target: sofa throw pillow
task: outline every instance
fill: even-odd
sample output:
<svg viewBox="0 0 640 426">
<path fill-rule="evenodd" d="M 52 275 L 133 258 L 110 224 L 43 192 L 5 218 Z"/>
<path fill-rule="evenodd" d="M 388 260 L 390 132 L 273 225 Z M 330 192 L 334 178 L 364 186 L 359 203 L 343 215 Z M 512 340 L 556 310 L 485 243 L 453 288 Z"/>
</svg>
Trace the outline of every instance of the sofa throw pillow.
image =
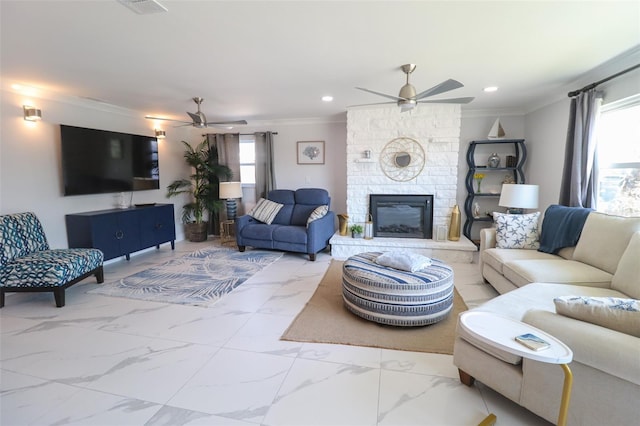
<svg viewBox="0 0 640 426">
<path fill-rule="evenodd" d="M 326 205 L 321 205 L 317 207 L 316 207 L 307 220 L 307 227 L 308 227 L 310 223 L 325 216 L 328 212 L 328 206 Z"/>
<path fill-rule="evenodd" d="M 508 249 L 538 249 L 539 245 L 538 222 L 539 222 L 540 212 L 528 214 L 510 214 L 494 212 L 493 215 L 496 227 L 496 247 Z"/>
<path fill-rule="evenodd" d="M 399 251 L 389 251 L 391 252 L 386 252 L 380 255 L 376 258 L 376 263 L 380 265 L 411 272 L 419 271 L 431 265 L 431 259 L 422 255 L 415 253 Z"/>
<path fill-rule="evenodd" d="M 255 219 L 259 221 L 267 224 L 271 224 L 275 218 L 278 212 L 282 209 L 283 205 L 263 198 L 260 198 L 257 204 L 252 208 L 248 214 Z"/>
<path fill-rule="evenodd" d="M 554 303 L 558 314 L 604 327 L 637 337 L 640 337 L 640 301 L 633 299 L 606 297 L 566 296 L 554 298 Z"/>
</svg>

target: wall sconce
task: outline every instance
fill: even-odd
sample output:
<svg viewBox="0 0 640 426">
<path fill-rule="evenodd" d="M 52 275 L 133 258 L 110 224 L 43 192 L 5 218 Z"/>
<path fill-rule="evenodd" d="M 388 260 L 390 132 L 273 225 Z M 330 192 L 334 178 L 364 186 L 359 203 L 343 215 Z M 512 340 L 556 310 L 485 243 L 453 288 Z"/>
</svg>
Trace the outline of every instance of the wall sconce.
<svg viewBox="0 0 640 426">
<path fill-rule="evenodd" d="M 155 130 L 155 135 L 157 139 L 162 139 L 166 138 L 166 133 L 164 130 L 156 129 Z"/>
<path fill-rule="evenodd" d="M 24 120 L 32 122 L 40 121 L 42 119 L 42 115 L 41 110 L 31 106 L 23 105 L 24 116 Z"/>
</svg>

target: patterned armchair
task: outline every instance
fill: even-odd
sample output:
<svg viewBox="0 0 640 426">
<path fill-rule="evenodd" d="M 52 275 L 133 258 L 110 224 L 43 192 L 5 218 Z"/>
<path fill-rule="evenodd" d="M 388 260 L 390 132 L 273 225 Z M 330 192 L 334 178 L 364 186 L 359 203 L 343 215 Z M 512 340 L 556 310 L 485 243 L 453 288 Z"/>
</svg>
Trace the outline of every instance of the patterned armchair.
<svg viewBox="0 0 640 426">
<path fill-rule="evenodd" d="M 0 308 L 4 306 L 6 292 L 36 292 L 49 291 L 53 292 L 57 308 L 65 305 L 65 289 L 91 275 L 95 275 L 98 283 L 104 282 L 103 263 L 103 254 L 100 250 L 79 248 L 65 249 L 50 249 L 41 224 L 34 213 L 27 212 L 0 216 Z"/>
</svg>

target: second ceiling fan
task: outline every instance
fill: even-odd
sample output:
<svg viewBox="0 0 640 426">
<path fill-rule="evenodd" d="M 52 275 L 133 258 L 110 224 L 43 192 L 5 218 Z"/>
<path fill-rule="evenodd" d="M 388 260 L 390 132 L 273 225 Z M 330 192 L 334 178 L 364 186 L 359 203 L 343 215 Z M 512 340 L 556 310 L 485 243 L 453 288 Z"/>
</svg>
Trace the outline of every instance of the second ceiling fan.
<svg viewBox="0 0 640 426">
<path fill-rule="evenodd" d="M 382 96 L 393 100 L 393 102 L 384 102 L 364 105 L 371 105 L 390 104 L 397 103 L 403 112 L 413 109 L 419 103 L 448 103 L 465 104 L 472 101 L 475 97 L 467 97 L 431 100 L 424 100 L 426 98 L 447 92 L 464 86 L 463 84 L 453 79 L 449 79 L 431 88 L 417 94 L 415 87 L 409 83 L 409 76 L 416 68 L 416 64 L 405 64 L 400 67 L 402 71 L 406 74 L 406 84 L 401 88 L 398 96 L 391 95 L 356 86 L 356 89 Z"/>
<path fill-rule="evenodd" d="M 192 121 L 190 122 L 151 116 L 144 116 L 148 119 L 171 121 L 182 123 L 179 127 L 184 126 L 188 126 L 190 125 L 197 128 L 214 127 L 229 127 L 235 125 L 246 125 L 248 121 L 242 120 L 228 121 L 208 122 L 206 116 L 201 111 L 201 103 L 205 100 L 200 97 L 195 97 L 191 99 L 197 104 L 197 112 L 193 113 L 187 111 L 187 114 L 191 117 Z"/>
</svg>

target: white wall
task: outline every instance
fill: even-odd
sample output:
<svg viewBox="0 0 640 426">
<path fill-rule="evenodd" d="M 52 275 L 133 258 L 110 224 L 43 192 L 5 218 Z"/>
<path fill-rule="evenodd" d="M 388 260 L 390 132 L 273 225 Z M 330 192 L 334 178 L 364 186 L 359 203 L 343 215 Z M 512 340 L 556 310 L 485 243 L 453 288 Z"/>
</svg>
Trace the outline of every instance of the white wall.
<svg viewBox="0 0 640 426">
<path fill-rule="evenodd" d="M 325 188 L 331 196 L 331 210 L 340 213 L 346 211 L 346 174 L 345 163 L 346 141 L 346 116 L 337 121 L 305 120 L 294 120 L 267 122 L 256 124 L 251 122 L 249 126 L 244 126 L 239 131 L 243 133 L 250 133 L 258 131 L 271 131 L 279 133 L 274 138 L 274 167 L 276 174 L 276 185 L 278 189 L 319 188 Z M 325 141 L 325 164 L 301 165 L 297 164 L 297 141 Z"/>
<path fill-rule="evenodd" d="M 59 124 L 147 135 L 153 135 L 153 123 L 128 111 L 98 105 L 93 108 L 70 102 L 42 98 L 3 91 L 0 142 L 0 214 L 28 211 L 34 211 L 41 221 L 51 246 L 55 248 L 67 247 L 64 214 L 113 208 L 115 203 L 115 194 L 106 194 L 63 197 Z M 167 138 L 159 144 L 160 190 L 138 191 L 133 193 L 133 203 L 164 202 L 174 202 L 178 205 L 182 205 L 182 200 L 168 201 L 164 196 L 164 189 L 170 181 L 187 172 L 181 160 L 181 148 L 174 141 L 189 135 L 180 129 L 166 128 Z M 36 123 L 29 123 L 23 120 L 22 106 L 25 102 L 42 109 L 43 121 Z"/>
</svg>

